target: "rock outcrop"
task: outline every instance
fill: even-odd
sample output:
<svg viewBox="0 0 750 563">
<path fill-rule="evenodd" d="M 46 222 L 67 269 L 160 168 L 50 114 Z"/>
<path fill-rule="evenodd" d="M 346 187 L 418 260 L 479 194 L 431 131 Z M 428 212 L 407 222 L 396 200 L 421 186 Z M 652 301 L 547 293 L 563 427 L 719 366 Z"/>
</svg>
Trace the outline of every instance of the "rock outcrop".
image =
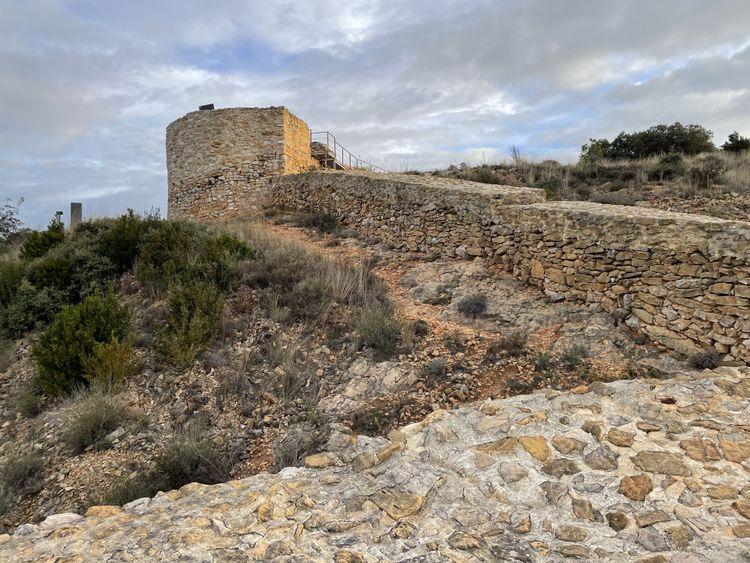
<svg viewBox="0 0 750 563">
<path fill-rule="evenodd" d="M 721 368 L 668 380 L 636 380 L 601 383 L 567 392 L 542 391 L 509 399 L 480 402 L 451 411 L 435 411 L 423 421 L 390 433 L 389 439 L 354 436 L 342 427 L 332 435 L 325 453 L 309 457 L 306 466 L 213 486 L 193 484 L 121 507 L 92 507 L 84 517 L 73 514 L 52 515 L 39 525 L 23 525 L 11 536 L 0 536 L 0 559 L 9 561 L 178 560 L 217 561 L 275 560 L 356 561 L 397 560 L 441 561 L 446 560 L 557 560 L 565 558 L 659 561 L 735 561 L 750 557 L 750 369 Z"/>
</svg>

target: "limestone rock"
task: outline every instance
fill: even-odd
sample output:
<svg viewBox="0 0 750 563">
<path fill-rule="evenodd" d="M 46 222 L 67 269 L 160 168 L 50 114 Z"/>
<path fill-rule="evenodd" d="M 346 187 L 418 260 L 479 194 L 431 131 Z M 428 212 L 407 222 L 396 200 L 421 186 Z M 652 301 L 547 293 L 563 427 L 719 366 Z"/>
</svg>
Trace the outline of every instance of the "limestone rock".
<svg viewBox="0 0 750 563">
<path fill-rule="evenodd" d="M 618 490 L 619 493 L 624 495 L 631 499 L 641 501 L 645 500 L 648 495 L 653 489 L 653 484 L 651 478 L 645 474 L 641 474 L 642 475 L 628 476 L 624 477 L 621 481 Z"/>
<path fill-rule="evenodd" d="M 670 452 L 650 451 L 639 452 L 639 453 L 632 457 L 633 463 L 642 470 L 665 475 L 688 476 L 693 475 L 689 467 L 679 455 Z"/>
</svg>

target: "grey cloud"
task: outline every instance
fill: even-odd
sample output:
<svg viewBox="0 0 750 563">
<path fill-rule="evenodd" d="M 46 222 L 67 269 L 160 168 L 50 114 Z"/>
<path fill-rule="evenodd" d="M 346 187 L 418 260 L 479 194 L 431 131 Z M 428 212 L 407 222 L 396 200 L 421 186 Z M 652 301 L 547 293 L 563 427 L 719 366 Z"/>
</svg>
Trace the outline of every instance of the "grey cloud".
<svg viewBox="0 0 750 563">
<path fill-rule="evenodd" d="M 671 120 L 699 122 L 715 130 L 718 141 L 737 128 L 750 133 L 748 92 L 745 83 L 750 59 L 750 4 L 743 0 L 590 1 L 586 0 L 471 0 L 459 3 L 446 0 L 318 2 L 235 0 L 181 0 L 110 2 L 95 0 L 0 0 L 0 195 L 27 197 L 24 218 L 38 225 L 70 198 L 90 199 L 90 206 L 111 212 L 165 205 L 164 128 L 170 121 L 210 100 L 221 106 L 285 104 L 316 128 L 333 129 L 352 150 L 395 169 L 436 167 L 463 160 L 499 159 L 513 143 L 536 157 L 572 158 L 586 139 Z M 269 71 L 250 63 L 246 69 L 207 60 L 246 43 L 283 61 Z"/>
</svg>

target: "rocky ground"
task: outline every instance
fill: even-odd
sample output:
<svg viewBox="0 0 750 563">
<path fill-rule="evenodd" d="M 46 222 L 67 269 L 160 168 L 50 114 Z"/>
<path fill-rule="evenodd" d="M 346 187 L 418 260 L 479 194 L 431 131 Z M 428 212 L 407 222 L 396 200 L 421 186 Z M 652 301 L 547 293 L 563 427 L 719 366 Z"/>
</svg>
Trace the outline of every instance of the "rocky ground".
<svg viewBox="0 0 750 563">
<path fill-rule="evenodd" d="M 35 373 L 31 352 L 36 335 L 17 343 L 13 365 L 0 376 L 0 441 L 2 454 L 20 450 L 38 452 L 45 460 L 38 492 L 18 499 L 0 519 L 0 526 L 10 533 L 23 522 L 38 522 L 54 512 L 85 512 L 88 506 L 98 503 L 115 484 L 149 469 L 155 454 L 189 420 L 200 415 L 207 423 L 212 441 L 223 450 L 237 454 L 231 477 L 237 479 L 302 463 L 304 456 L 323 448 L 334 428 L 348 428 L 369 444 L 367 436 L 382 436 L 398 427 L 424 419 L 429 413 L 475 401 L 500 398 L 540 390 L 586 389 L 591 383 L 645 376 L 668 377 L 688 371 L 684 363 L 614 322 L 609 316 L 541 294 L 479 260 L 444 261 L 400 254 L 383 245 L 344 236 L 320 235 L 285 225 L 271 226 L 274 236 L 292 240 L 325 258 L 372 264 L 372 272 L 384 280 L 400 317 L 411 327 L 401 354 L 388 361 L 377 361 L 366 351 L 352 348 L 351 338 L 332 327 L 291 326 L 272 320 L 256 292 L 239 292 L 230 300 L 223 334 L 213 351 L 186 371 L 168 370 L 142 351 L 142 371 L 126 383 L 120 394 L 129 411 L 129 421 L 110 435 L 110 448 L 73 455 L 62 439 L 72 402 L 45 403 L 40 414 L 25 418 L 16 411 L 17 397 Z M 147 328 L 152 313 L 134 290 L 128 277 L 122 280 L 122 293 L 136 312 L 138 325 Z M 466 310 L 466 303 L 483 297 L 482 309 Z M 286 393 L 279 393 L 278 380 L 290 381 Z"/>
<path fill-rule="evenodd" d="M 323 452 L 306 458 L 305 466 L 213 486 L 191 485 L 120 507 L 91 507 L 84 516 L 70 513 L 51 516 L 38 525 L 23 525 L 12 535 L 0 536 L 0 558 L 17 561 L 160 560 L 228 561 L 270 560 L 359 561 L 509 561 L 561 560 L 565 558 L 650 561 L 738 561 L 750 558 L 750 440 L 750 369 L 721 368 L 666 380 L 637 380 L 597 383 L 569 392 L 546 390 L 501 400 L 485 400 L 449 411 L 437 410 L 423 420 L 377 438 L 354 434 L 345 426 L 336 426 Z"/>
</svg>

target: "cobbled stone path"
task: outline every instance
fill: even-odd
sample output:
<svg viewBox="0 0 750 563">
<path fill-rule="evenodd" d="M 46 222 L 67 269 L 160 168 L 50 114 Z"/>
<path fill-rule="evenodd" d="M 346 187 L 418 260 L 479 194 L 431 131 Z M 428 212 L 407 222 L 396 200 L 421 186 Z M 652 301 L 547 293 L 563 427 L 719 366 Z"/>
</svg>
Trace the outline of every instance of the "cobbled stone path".
<svg viewBox="0 0 750 563">
<path fill-rule="evenodd" d="M 750 559 L 750 368 L 724 368 L 665 380 L 636 380 L 594 385 L 564 393 L 545 391 L 504 400 L 486 401 L 450 411 L 436 411 L 423 421 L 391 433 L 389 439 L 350 435 L 343 427 L 332 435 L 327 452 L 308 457 L 305 466 L 213 486 L 193 484 L 121 507 L 92 507 L 86 515 L 56 514 L 38 525 L 23 525 L 12 535 L 0 536 L 0 561 L 383 561 L 552 561 L 570 558 L 621 561 L 738 561 Z"/>
</svg>

